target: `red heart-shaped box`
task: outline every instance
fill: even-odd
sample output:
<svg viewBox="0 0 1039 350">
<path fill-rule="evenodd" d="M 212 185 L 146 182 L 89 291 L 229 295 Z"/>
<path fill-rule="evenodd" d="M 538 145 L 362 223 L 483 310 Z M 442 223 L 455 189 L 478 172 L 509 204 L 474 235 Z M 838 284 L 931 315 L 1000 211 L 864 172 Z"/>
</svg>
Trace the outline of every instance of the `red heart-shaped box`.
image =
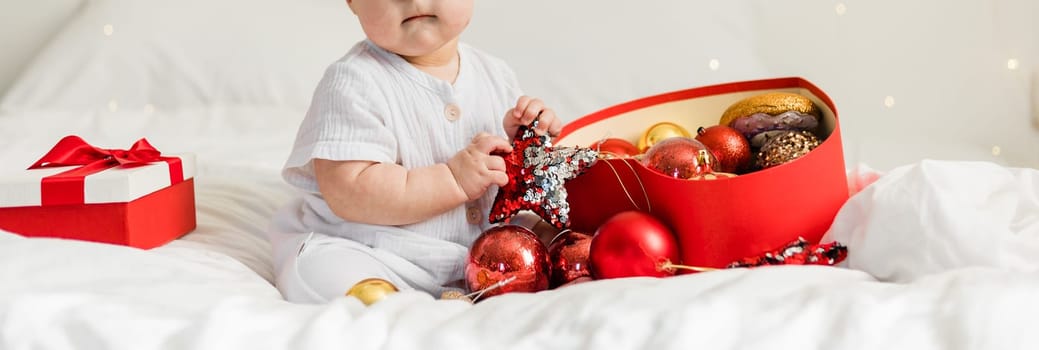
<svg viewBox="0 0 1039 350">
<path fill-rule="evenodd" d="M 558 145 L 587 147 L 604 138 L 613 137 L 635 141 L 651 125 L 665 121 L 679 124 L 691 132 L 702 126 L 717 125 L 722 114 L 732 103 L 750 96 L 775 91 L 796 93 L 810 98 L 824 113 L 819 129 L 825 140 L 807 155 L 785 164 L 735 177 L 710 180 L 688 180 L 672 178 L 645 167 L 635 159 L 614 159 L 600 160 L 584 174 L 567 183 L 571 228 L 581 232 L 591 232 L 613 215 L 626 210 L 648 211 L 676 232 L 684 265 L 721 268 L 739 259 L 772 250 L 800 237 L 815 243 L 819 241 L 849 196 L 837 112 L 833 102 L 821 89 L 801 78 L 779 78 L 700 87 L 643 98 L 610 107 L 568 123 L 557 141 Z"/>
</svg>

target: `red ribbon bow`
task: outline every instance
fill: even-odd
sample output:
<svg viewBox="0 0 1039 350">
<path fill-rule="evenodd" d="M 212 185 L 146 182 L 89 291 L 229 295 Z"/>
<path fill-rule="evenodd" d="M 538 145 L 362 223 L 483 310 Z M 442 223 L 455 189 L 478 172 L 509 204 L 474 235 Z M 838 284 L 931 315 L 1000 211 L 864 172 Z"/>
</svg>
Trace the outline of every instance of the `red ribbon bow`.
<svg viewBox="0 0 1039 350">
<path fill-rule="evenodd" d="M 183 171 L 180 159 L 175 157 L 165 157 L 143 138 L 134 143 L 128 150 L 98 148 L 89 144 L 77 136 L 71 135 L 63 138 L 45 155 L 27 169 L 29 170 L 50 167 L 81 166 L 73 169 L 43 178 L 41 182 L 41 205 L 83 204 L 85 176 L 118 166 L 127 167 L 144 165 L 159 161 L 169 163 L 170 183 L 175 184 L 183 181 Z"/>
</svg>

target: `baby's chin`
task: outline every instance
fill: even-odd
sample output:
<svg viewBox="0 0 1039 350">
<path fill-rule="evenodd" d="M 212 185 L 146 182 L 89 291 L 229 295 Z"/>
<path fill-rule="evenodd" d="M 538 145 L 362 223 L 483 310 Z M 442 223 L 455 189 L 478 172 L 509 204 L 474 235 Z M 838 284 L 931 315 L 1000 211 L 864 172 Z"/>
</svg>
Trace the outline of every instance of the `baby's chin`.
<svg viewBox="0 0 1039 350">
<path fill-rule="evenodd" d="M 425 30 L 420 30 L 404 34 L 400 37 L 390 42 L 385 42 L 373 41 L 380 46 L 399 55 L 412 57 L 419 56 L 424 56 L 433 53 L 455 38 L 447 36 L 442 33 Z"/>
<path fill-rule="evenodd" d="M 444 41 L 432 41 L 412 42 L 402 45 L 398 45 L 398 47 L 391 50 L 401 56 L 414 57 L 426 56 L 434 53 L 443 46 L 448 43 L 448 41 Z"/>
</svg>

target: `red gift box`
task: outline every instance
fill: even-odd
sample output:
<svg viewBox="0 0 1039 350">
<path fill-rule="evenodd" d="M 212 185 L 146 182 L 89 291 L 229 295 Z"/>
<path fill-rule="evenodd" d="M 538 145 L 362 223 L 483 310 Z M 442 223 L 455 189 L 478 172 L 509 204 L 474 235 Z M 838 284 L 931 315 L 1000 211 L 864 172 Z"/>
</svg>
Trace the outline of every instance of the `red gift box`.
<svg viewBox="0 0 1039 350">
<path fill-rule="evenodd" d="M 111 150 L 94 147 L 75 136 L 68 136 L 60 141 L 51 151 L 28 169 L 0 174 L 0 229 L 26 236 L 64 238 L 125 245 L 146 249 L 160 246 L 193 230 L 196 224 L 193 177 L 194 173 L 194 155 L 164 156 L 143 138 L 128 150 Z"/>
<path fill-rule="evenodd" d="M 671 178 L 646 167 L 633 158 L 600 160 L 584 174 L 567 183 L 571 227 L 577 231 L 594 232 L 598 226 L 614 214 L 628 210 L 648 211 L 675 231 L 680 247 L 684 265 L 721 268 L 739 259 L 760 254 L 802 237 L 813 243 L 818 242 L 831 224 L 838 210 L 849 197 L 837 112 L 833 103 L 820 88 L 801 78 L 781 78 L 709 86 L 656 95 L 616 105 L 575 120 L 564 127 L 557 144 L 586 147 L 607 137 L 620 138 L 635 142 L 648 127 L 659 122 L 673 122 L 695 133 L 698 127 L 717 125 L 722 114 L 732 103 L 747 97 L 773 91 L 796 93 L 810 98 L 823 112 L 819 133 L 826 138 L 819 146 L 804 156 L 788 163 L 731 178 L 711 180 L 688 180 Z"/>
</svg>

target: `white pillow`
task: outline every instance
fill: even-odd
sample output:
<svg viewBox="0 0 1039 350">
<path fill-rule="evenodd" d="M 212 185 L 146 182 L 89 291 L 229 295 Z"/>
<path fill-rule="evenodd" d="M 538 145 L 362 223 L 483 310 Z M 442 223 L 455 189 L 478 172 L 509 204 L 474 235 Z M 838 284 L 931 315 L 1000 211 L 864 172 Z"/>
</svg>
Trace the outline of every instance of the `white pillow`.
<svg viewBox="0 0 1039 350">
<path fill-rule="evenodd" d="M 188 0 L 170 1 L 148 0 L 88 0 L 81 10 L 27 68 L 0 103 L 0 109 L 10 111 L 30 109 L 119 110 L 125 111 L 240 104 L 305 108 L 325 67 L 340 57 L 356 42 L 363 39 L 363 33 L 344 1 L 316 0 Z"/>
</svg>

